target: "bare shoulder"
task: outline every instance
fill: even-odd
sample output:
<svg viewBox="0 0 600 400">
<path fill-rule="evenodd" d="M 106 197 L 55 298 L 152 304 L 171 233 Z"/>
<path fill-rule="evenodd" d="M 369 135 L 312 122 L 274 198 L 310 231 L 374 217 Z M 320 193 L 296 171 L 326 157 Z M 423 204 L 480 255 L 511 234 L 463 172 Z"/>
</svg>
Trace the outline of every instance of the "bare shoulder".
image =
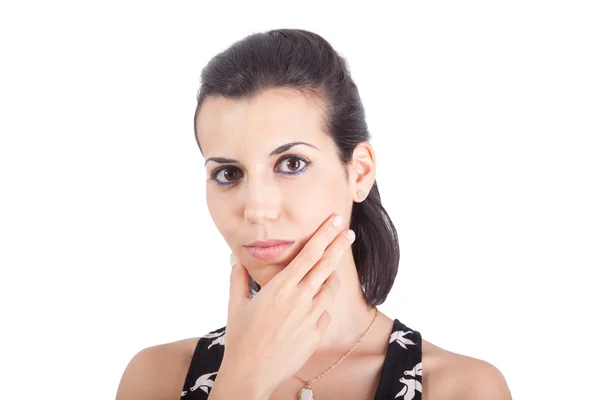
<svg viewBox="0 0 600 400">
<path fill-rule="evenodd" d="M 492 364 L 483 360 L 455 353 L 441 348 L 423 339 L 423 359 L 423 400 L 479 400 L 483 399 L 490 400 L 512 400 L 511 394 L 505 379 L 501 372 Z"/>
<path fill-rule="evenodd" d="M 198 338 L 189 338 L 181 340 L 149 347 L 140 351 L 131 359 L 124 372 L 117 391 L 116 400 L 152 400 L 175 399 L 180 398 L 185 379 Z"/>
</svg>

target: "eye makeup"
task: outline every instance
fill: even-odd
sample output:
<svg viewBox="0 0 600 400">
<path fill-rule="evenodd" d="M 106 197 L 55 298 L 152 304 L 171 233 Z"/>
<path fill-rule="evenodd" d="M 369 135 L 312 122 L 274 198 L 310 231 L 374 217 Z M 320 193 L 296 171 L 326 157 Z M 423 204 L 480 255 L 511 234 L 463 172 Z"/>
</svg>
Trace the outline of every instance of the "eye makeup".
<svg viewBox="0 0 600 400">
<path fill-rule="evenodd" d="M 213 181 L 218 186 L 229 186 L 238 182 L 241 178 L 229 181 L 225 178 L 225 173 L 233 171 L 236 174 L 242 174 L 241 170 L 239 167 L 228 165 L 230 166 L 223 166 L 215 169 L 210 175 L 209 181 Z M 301 168 L 295 171 L 291 171 L 287 172 L 283 171 L 275 171 L 276 173 L 286 175 L 298 175 L 307 171 L 309 166 L 312 162 L 307 160 L 303 157 L 295 155 L 286 155 L 278 160 L 275 166 L 279 166 L 284 161 L 299 161 L 302 166 Z"/>
</svg>

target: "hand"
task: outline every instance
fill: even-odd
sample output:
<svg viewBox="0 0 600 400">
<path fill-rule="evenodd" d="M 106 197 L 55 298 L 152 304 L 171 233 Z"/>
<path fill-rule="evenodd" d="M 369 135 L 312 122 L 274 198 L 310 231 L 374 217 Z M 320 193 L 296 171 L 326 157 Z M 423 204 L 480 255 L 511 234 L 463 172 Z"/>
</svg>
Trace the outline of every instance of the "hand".
<svg viewBox="0 0 600 400">
<path fill-rule="evenodd" d="M 288 266 L 276 275 L 251 299 L 249 295 L 247 270 L 239 262 L 232 267 L 227 323 L 225 337 L 225 351 L 221 369 L 230 372 L 229 376 L 235 375 L 238 382 L 252 382 L 253 387 L 259 387 L 262 394 L 270 394 L 283 381 L 299 370 L 316 350 L 330 322 L 330 315 L 326 310 L 333 301 L 339 287 L 339 279 L 334 271 L 344 252 L 348 250 L 354 239 L 354 232 L 344 228 L 340 217 L 333 215 L 324 222 Z"/>
</svg>

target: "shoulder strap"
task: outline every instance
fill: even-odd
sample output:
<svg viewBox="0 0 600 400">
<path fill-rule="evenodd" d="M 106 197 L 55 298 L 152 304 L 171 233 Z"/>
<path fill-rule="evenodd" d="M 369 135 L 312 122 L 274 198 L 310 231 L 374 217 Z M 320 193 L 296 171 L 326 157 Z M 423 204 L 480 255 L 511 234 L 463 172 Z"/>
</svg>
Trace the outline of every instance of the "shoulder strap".
<svg viewBox="0 0 600 400">
<path fill-rule="evenodd" d="M 204 400 L 208 398 L 208 394 L 211 388 L 221 364 L 224 355 L 225 327 L 210 332 L 200 338 L 195 348 L 182 391 L 181 400 Z"/>
<path fill-rule="evenodd" d="M 393 399 L 404 400 L 421 400 L 422 390 L 422 339 L 421 334 L 417 331 L 409 328 L 397 319 L 395 319 L 390 339 L 389 345 L 380 380 L 380 384 L 376 393 L 375 400 Z"/>
</svg>

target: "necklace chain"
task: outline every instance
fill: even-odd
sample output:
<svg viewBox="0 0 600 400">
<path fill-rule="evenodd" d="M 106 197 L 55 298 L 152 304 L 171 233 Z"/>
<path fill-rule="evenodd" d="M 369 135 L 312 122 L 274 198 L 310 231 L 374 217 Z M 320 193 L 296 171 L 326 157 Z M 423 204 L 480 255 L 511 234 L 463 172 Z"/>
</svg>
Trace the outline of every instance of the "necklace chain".
<svg viewBox="0 0 600 400">
<path fill-rule="evenodd" d="M 293 375 L 293 377 L 299 380 L 304 384 L 306 388 L 310 388 L 310 385 L 314 382 L 319 379 L 331 370 L 344 359 L 360 344 L 363 339 L 371 329 L 376 318 L 378 314 L 378 310 L 376 306 L 375 309 L 376 311 L 372 321 L 368 328 L 356 344 L 340 359 L 334 364 L 330 367 L 324 372 L 315 378 L 310 381 L 305 381 L 297 376 Z"/>
</svg>

